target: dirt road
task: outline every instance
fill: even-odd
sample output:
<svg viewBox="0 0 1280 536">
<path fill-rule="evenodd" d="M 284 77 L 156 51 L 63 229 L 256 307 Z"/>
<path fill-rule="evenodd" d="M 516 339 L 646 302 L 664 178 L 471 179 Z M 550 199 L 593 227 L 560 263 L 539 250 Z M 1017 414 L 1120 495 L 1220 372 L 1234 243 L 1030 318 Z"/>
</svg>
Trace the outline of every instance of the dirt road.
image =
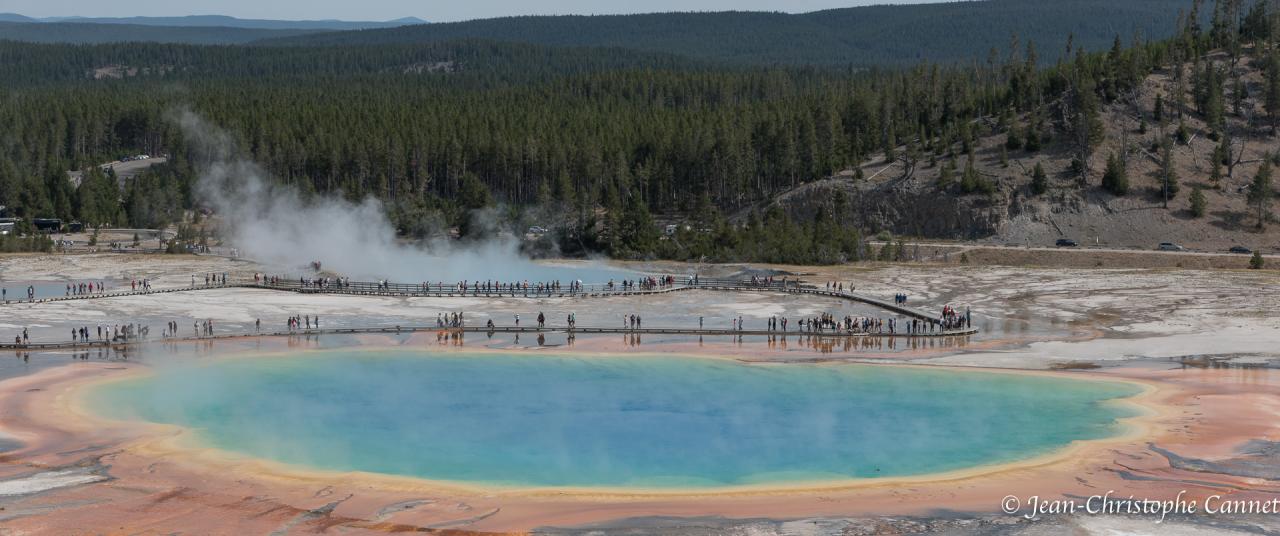
<svg viewBox="0 0 1280 536">
<path fill-rule="evenodd" d="M 1147 268 L 1245 269 L 1249 268 L 1251 255 L 1204 251 L 1169 251 L 1096 247 L 1033 247 L 978 243 L 974 242 L 908 241 L 905 245 L 905 259 L 926 262 L 967 263 L 985 265 L 1072 267 Z M 1264 254 L 1268 269 L 1280 267 L 1280 255 Z M 878 251 L 886 243 L 882 241 L 870 241 L 871 245 Z"/>
</svg>

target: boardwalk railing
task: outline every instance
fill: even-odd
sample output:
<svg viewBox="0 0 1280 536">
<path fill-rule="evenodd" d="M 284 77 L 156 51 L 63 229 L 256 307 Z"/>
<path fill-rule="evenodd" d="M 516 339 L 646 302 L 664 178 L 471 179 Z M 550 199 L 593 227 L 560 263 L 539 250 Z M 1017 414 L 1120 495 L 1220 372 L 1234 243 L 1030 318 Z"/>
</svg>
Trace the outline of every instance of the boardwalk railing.
<svg viewBox="0 0 1280 536">
<path fill-rule="evenodd" d="M 200 285 L 191 286 L 156 288 L 145 290 L 128 290 L 99 292 L 80 294 L 69 294 L 61 296 L 52 296 L 29 298 L 23 296 L 19 299 L 9 295 L 2 301 L 0 301 L 0 305 L 37 304 L 41 303 L 118 297 L 135 296 L 216 289 L 243 286 L 236 284 L 218 284 Z"/>
<path fill-rule="evenodd" d="M 938 338 L 972 334 L 978 330 L 954 331 L 916 334 L 879 332 L 864 332 L 835 329 L 804 331 L 658 328 L 580 327 L 570 328 L 566 326 L 525 327 L 503 326 L 488 327 L 482 326 L 444 327 L 434 326 L 382 326 L 358 328 L 300 329 L 289 331 L 252 331 L 188 337 L 138 338 L 111 340 L 67 341 L 29 344 L 0 342 L 0 350 L 37 350 L 115 348 L 162 342 L 191 342 L 225 340 L 262 337 L 288 337 L 325 335 L 398 334 L 433 332 L 444 334 L 479 333 L 534 334 L 564 333 L 569 335 L 590 334 L 724 336 L 736 337 L 749 336 L 844 338 Z"/>
<path fill-rule="evenodd" d="M 447 296 L 539 298 L 556 297 L 595 297 L 657 294 L 695 289 L 718 291 L 767 291 L 828 297 L 859 302 L 929 323 L 936 322 L 939 318 L 926 312 L 847 291 L 822 289 L 793 280 L 765 282 L 753 282 L 745 279 L 699 278 L 695 281 L 680 277 L 674 284 L 645 288 L 632 287 L 625 289 L 620 285 L 585 285 L 575 290 L 568 288 L 545 288 L 540 290 L 535 287 L 516 289 L 469 287 L 464 290 L 458 286 L 438 284 L 407 284 L 355 282 L 325 285 L 308 285 L 296 280 L 268 284 L 250 285 L 262 288 L 309 293 L 328 293 L 415 297 Z M 942 334 L 971 334 L 978 330 L 967 328 L 941 330 Z"/>
<path fill-rule="evenodd" d="M 790 280 L 784 288 L 781 282 L 755 284 L 748 281 L 728 279 L 700 279 L 695 285 L 685 278 L 680 278 L 674 284 L 649 287 L 634 286 L 624 287 L 620 284 L 585 284 L 577 288 L 567 285 L 538 289 L 534 283 L 528 288 L 477 288 L 473 286 L 463 289 L 456 285 L 438 283 L 408 284 L 401 283 L 353 282 L 305 283 L 298 279 L 282 279 L 272 282 L 265 281 L 233 280 L 226 283 L 197 284 L 188 286 L 101 292 L 40 297 L 29 299 L 24 296 L 7 298 L 1 304 L 23 304 L 131 296 L 229 288 L 254 288 L 291 291 L 303 293 L 317 293 L 414 297 L 457 297 L 461 296 L 507 298 L 586 297 L 617 296 L 656 294 L 696 288 L 714 290 L 760 290 L 793 291 L 813 287 L 800 285 Z"/>
<path fill-rule="evenodd" d="M 660 285 L 648 288 L 633 286 L 625 288 L 621 285 L 593 284 L 577 287 L 567 284 L 539 288 L 533 283 L 527 288 L 470 286 L 463 288 L 455 284 L 431 283 L 412 284 L 368 282 L 352 282 L 306 283 L 295 279 L 241 284 L 237 286 L 309 293 L 320 293 L 412 297 L 455 297 L 534 298 L 653 294 L 687 289 L 686 284 Z"/>
</svg>

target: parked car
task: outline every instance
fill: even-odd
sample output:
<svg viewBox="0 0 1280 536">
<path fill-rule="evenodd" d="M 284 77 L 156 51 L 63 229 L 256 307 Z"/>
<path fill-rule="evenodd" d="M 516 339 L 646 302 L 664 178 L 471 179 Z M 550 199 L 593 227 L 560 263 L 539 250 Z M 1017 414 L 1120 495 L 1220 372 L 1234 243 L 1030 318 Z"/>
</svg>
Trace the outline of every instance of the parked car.
<svg viewBox="0 0 1280 536">
<path fill-rule="evenodd" d="M 1056 247 L 1077 247 L 1078 245 L 1076 241 L 1072 239 L 1063 238 L 1056 240 Z"/>
<path fill-rule="evenodd" d="M 1229 253 L 1244 254 L 1252 254 L 1253 252 L 1249 248 L 1242 246 L 1234 246 L 1229 249 Z"/>
<path fill-rule="evenodd" d="M 1185 248 L 1181 246 L 1171 242 L 1159 243 L 1158 250 L 1165 251 L 1185 251 Z"/>
</svg>

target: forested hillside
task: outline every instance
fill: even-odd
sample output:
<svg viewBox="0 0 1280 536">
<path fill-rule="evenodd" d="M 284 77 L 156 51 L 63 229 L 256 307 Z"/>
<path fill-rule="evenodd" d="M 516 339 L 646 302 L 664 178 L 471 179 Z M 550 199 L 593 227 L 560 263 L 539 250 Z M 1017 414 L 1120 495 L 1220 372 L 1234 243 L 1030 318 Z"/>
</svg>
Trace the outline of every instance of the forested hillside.
<svg viewBox="0 0 1280 536">
<path fill-rule="evenodd" d="M 992 205 L 1010 187 L 977 170 L 979 141 L 1002 136 L 1008 151 L 1060 160 L 1079 192 L 1097 188 L 1101 169 L 1091 165 L 1104 135 L 1102 110 L 1126 103 L 1154 72 L 1188 72 L 1162 93 L 1161 111 L 1144 104 L 1131 111 L 1147 122 L 1194 116 L 1213 126 L 1228 94 L 1241 101 L 1232 114 L 1246 116 L 1244 104 L 1267 95 L 1267 114 L 1280 114 L 1280 67 L 1266 67 L 1266 84 L 1235 86 L 1245 65 L 1276 65 L 1276 14 L 1224 0 L 1207 9 L 1208 26 L 1189 16 L 1172 39 L 1132 43 L 1120 35 L 1101 53 L 1074 49 L 1068 59 L 1046 63 L 1026 40 L 1004 47 L 993 61 L 975 65 L 922 64 L 902 69 L 736 66 L 617 49 L 564 48 L 477 41 L 342 47 L 206 47 L 150 44 L 70 45 L 0 44 L 0 203 L 21 218 L 54 216 L 97 225 L 152 227 L 181 222 L 185 209 L 197 208 L 192 146 L 171 118 L 187 109 L 228 131 L 235 144 L 281 181 L 310 194 L 380 199 L 405 237 L 437 236 L 454 227 L 464 238 L 493 231 L 493 222 L 516 231 L 533 224 L 551 227 L 563 254 L 602 251 L 620 257 L 748 259 L 805 263 L 849 260 L 865 255 L 859 235 L 881 230 L 844 217 L 852 201 L 837 193 L 804 213 L 778 210 L 773 200 L 836 174 L 851 184 L 871 183 L 862 170 L 868 162 L 890 162 L 902 168 L 943 170 L 920 196 Z M 173 155 L 170 162 L 123 184 L 95 170 L 94 164 L 137 153 Z M 1261 114 L 1250 113 L 1246 126 L 1213 136 L 1268 136 Z M 673 240 L 659 240 L 659 222 L 680 222 L 683 230 Z M 966 235 L 962 222 L 945 221 L 937 234 Z M 1213 49 L 1228 50 L 1231 64 L 1201 60 Z M 78 188 L 67 180 L 66 170 L 90 168 Z"/>
<path fill-rule="evenodd" d="M 0 82 L 18 87 L 59 82 L 97 92 L 116 87 L 107 83 L 78 84 L 93 79 L 125 79 L 135 82 L 118 86 L 133 89 L 138 84 L 157 83 L 156 87 L 201 80 L 237 82 L 245 78 L 270 86 L 306 85 L 329 79 L 346 79 L 385 74 L 388 82 L 407 81 L 426 84 L 456 86 L 462 89 L 483 87 L 607 70 L 701 68 L 698 62 L 663 54 L 614 49 L 554 47 L 471 40 L 414 45 L 352 46 L 335 47 L 250 47 L 196 46 L 176 44 L 118 43 L 91 46 L 73 45 L 41 45 L 0 41 Z M 452 76 L 416 76 L 427 74 L 447 74 Z"/>
<path fill-rule="evenodd" d="M 1127 41 L 1137 35 L 1144 39 L 1162 39 L 1172 34 L 1181 11 L 1190 9 L 1192 0 L 990 0 L 929 4 L 857 7 L 800 14 L 745 12 L 644 14 L 640 15 L 512 17 L 350 32 L 341 32 L 265 41 L 269 44 L 309 45 L 419 43 L 464 38 L 477 38 L 560 46 L 617 46 L 743 64 L 901 66 L 926 61 L 943 63 L 985 61 L 992 50 L 1007 51 L 1012 36 L 1035 40 L 1041 47 L 1039 55 L 1052 63 L 1063 54 L 1070 39 L 1075 47 L 1094 51 L 1107 49 L 1117 34 Z"/>
<path fill-rule="evenodd" d="M 1163 39 L 1171 34 L 1181 13 L 1189 9 L 1193 0 L 988 0 L 942 3 L 856 7 L 799 14 L 752 12 L 668 13 L 629 15 L 512 17 L 439 24 L 419 24 L 415 19 L 375 22 L 241 20 L 228 17 L 128 17 L 54 21 L 18 23 L 0 25 L 0 39 L 50 43 L 165 42 L 195 44 L 241 44 L 249 42 L 281 46 L 416 44 L 472 39 L 567 47 L 618 47 L 742 65 L 810 65 L 909 66 L 924 61 L 942 63 L 987 62 L 992 51 L 1005 51 L 1014 37 L 1040 43 L 1039 57 L 1052 63 L 1065 53 L 1069 40 L 1075 48 L 1095 51 L 1107 48 L 1116 34 L 1125 39 Z"/>
</svg>

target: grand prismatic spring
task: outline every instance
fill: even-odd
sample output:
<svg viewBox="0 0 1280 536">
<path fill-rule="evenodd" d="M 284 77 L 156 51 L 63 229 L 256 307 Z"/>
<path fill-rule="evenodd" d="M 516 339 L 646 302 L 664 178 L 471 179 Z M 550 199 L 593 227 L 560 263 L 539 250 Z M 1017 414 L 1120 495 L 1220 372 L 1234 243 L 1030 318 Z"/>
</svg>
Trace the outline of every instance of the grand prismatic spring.
<svg viewBox="0 0 1280 536">
<path fill-rule="evenodd" d="M 707 487 L 903 476 L 948 471 L 1033 457 L 1077 441 L 1116 434 L 1116 419 L 1132 411 L 1111 402 L 1137 392 L 1132 385 L 1007 374 L 939 371 L 858 365 L 749 365 L 723 360 L 661 356 L 622 356 L 430 353 L 397 350 L 369 352 L 329 351 L 314 355 L 238 359 L 212 364 L 161 368 L 156 375 L 103 386 L 87 402 L 110 415 L 173 424 L 196 430 L 199 442 L 234 452 L 328 470 L 355 470 L 451 481 L 518 486 L 614 487 Z"/>
</svg>

